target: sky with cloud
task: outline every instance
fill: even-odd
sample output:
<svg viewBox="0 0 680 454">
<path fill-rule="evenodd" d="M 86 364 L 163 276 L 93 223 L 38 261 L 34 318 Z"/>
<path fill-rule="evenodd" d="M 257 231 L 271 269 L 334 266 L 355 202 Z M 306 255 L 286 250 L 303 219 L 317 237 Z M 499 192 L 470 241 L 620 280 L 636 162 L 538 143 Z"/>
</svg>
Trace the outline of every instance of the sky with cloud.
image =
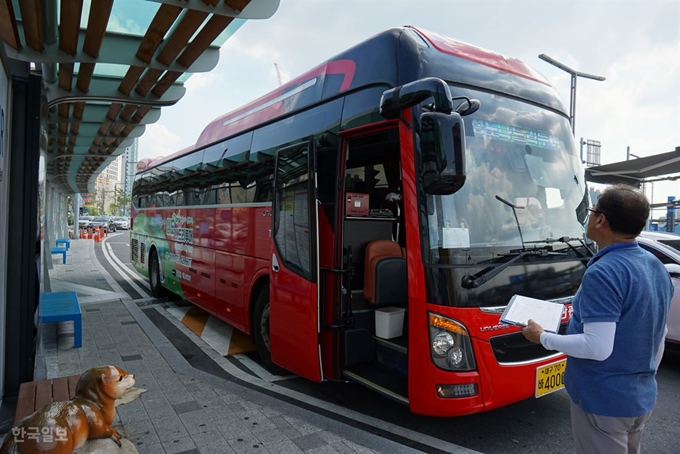
<svg viewBox="0 0 680 454">
<path fill-rule="evenodd" d="M 204 127 L 214 119 L 275 89 L 278 85 L 276 62 L 283 83 L 356 44 L 386 29 L 409 24 L 522 60 L 546 76 L 561 94 L 565 105 L 569 106 L 571 79 L 569 74 L 539 59 L 538 55 L 543 53 L 577 71 L 607 77 L 604 82 L 577 78 L 575 137 L 601 141 L 601 164 L 626 160 L 626 149 L 640 157 L 671 151 L 680 144 L 680 0 L 638 0 L 632 1 L 610 0 L 571 1 L 563 0 L 480 0 L 463 2 L 458 0 L 282 0 L 277 12 L 267 20 L 249 20 L 222 46 L 218 66 L 209 73 L 193 75 L 185 84 L 188 93 L 174 106 L 163 108 L 160 121 L 148 126 L 139 143 L 139 158 L 149 158 L 167 155 L 194 144 Z M 680 196 L 680 183 L 655 183 L 654 200 L 671 195 Z"/>
</svg>

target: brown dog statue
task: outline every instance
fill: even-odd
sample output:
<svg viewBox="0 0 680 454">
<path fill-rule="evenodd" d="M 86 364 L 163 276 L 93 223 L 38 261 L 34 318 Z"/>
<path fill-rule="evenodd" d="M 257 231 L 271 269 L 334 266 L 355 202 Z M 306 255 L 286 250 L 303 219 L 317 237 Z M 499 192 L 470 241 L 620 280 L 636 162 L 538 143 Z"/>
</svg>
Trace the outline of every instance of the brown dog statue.
<svg viewBox="0 0 680 454">
<path fill-rule="evenodd" d="M 81 375 L 76 387 L 75 397 L 70 401 L 48 404 L 20 421 L 6 437 L 0 450 L 0 454 L 70 454 L 91 439 L 111 438 L 121 447 L 120 434 L 111 426 L 115 416 L 115 400 L 125 394 L 135 383 L 134 376 L 115 366 L 108 365 L 89 369 Z"/>
</svg>

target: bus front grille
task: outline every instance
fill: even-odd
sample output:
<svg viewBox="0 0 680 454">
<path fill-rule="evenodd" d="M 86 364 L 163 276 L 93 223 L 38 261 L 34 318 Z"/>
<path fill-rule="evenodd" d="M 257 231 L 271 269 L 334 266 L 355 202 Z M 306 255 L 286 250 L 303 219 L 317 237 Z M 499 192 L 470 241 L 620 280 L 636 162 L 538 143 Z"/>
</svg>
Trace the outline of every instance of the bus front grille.
<svg viewBox="0 0 680 454">
<path fill-rule="evenodd" d="M 533 343 L 527 340 L 520 331 L 516 333 L 496 336 L 490 338 L 490 343 L 495 357 L 498 363 L 516 363 L 540 359 L 556 354 L 555 351 L 546 350 L 542 345 Z M 567 323 L 562 323 L 559 330 L 560 334 L 566 333 Z"/>
</svg>

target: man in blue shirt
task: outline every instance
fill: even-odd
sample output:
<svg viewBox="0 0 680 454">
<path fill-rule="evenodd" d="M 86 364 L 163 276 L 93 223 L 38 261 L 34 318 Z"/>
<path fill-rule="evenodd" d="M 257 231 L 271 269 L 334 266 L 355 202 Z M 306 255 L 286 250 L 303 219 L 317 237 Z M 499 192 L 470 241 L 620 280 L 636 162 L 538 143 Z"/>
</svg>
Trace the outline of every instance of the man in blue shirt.
<svg viewBox="0 0 680 454">
<path fill-rule="evenodd" d="M 669 274 L 658 259 L 640 247 L 635 240 L 647 222 L 650 206 L 644 194 L 630 186 L 616 185 L 608 188 L 600 195 L 586 222 L 586 235 L 597 243 L 599 250 L 589 262 L 580 287 L 573 300 L 573 313 L 566 335 L 547 333 L 531 319 L 522 334 L 529 340 L 541 344 L 547 349 L 560 351 L 568 355 L 564 381 L 571 400 L 572 429 L 577 453 L 630 454 L 639 452 L 642 431 L 656 403 L 657 387 L 655 376 L 663 351 L 667 315 L 673 291 Z"/>
</svg>

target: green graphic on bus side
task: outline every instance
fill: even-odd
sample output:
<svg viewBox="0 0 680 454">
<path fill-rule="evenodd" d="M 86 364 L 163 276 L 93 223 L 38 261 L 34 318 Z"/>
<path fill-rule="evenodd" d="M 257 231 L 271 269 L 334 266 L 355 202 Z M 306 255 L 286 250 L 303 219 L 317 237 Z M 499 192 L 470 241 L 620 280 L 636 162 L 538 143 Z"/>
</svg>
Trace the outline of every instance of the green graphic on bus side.
<svg viewBox="0 0 680 454">
<path fill-rule="evenodd" d="M 146 250 L 149 251 L 152 246 L 156 248 L 156 252 L 160 260 L 162 277 L 165 287 L 174 293 L 183 298 L 185 297 L 182 285 L 182 277 L 187 275 L 177 268 L 176 263 L 188 266 L 191 264 L 191 257 L 177 254 L 171 251 L 169 241 L 166 235 L 165 229 L 166 225 L 165 220 L 159 215 L 151 217 L 144 214 L 138 214 L 134 220 L 132 233 L 140 235 L 146 244 Z M 133 263 L 136 270 L 144 276 L 149 277 L 149 263 L 141 263 L 142 257 L 139 257 L 137 261 Z M 147 261 L 145 256 L 144 261 Z"/>
</svg>

